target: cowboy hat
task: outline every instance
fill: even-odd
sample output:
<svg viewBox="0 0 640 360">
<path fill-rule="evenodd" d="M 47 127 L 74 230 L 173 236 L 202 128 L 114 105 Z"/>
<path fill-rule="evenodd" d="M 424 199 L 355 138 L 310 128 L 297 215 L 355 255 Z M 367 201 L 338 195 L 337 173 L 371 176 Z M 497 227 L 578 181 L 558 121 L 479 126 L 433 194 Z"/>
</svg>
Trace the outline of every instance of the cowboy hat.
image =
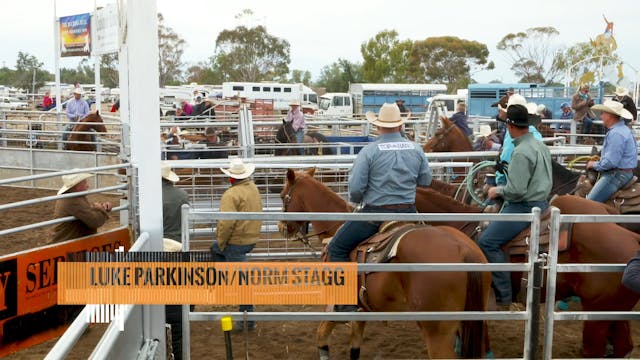
<svg viewBox="0 0 640 360">
<path fill-rule="evenodd" d="M 180 180 L 176 173 L 172 171 L 170 167 L 167 165 L 162 165 L 161 168 L 161 177 L 165 179 L 172 182 L 176 182 Z"/>
<path fill-rule="evenodd" d="M 368 121 L 378 126 L 386 128 L 392 128 L 397 127 L 401 125 L 406 121 L 401 116 L 400 110 L 396 104 L 385 103 L 381 106 L 378 117 L 372 112 L 367 112 L 366 117 Z"/>
<path fill-rule="evenodd" d="M 300 106 L 300 101 L 296 100 L 294 100 L 290 102 L 289 105 L 290 106 Z"/>
<path fill-rule="evenodd" d="M 255 170 L 255 165 L 251 163 L 245 163 L 241 160 L 243 159 L 235 158 L 231 159 L 229 169 L 220 168 L 221 171 L 230 177 L 237 179 L 243 179 L 247 178 L 251 176 Z"/>
<path fill-rule="evenodd" d="M 615 94 L 616 95 L 621 97 L 624 96 L 628 95 L 628 89 L 627 89 L 623 87 L 616 87 Z"/>
<path fill-rule="evenodd" d="M 609 113 L 613 114 L 625 119 L 632 119 L 633 116 L 628 110 L 624 109 L 623 104 L 619 102 L 611 100 L 607 100 L 602 104 L 594 105 L 591 109 Z"/>
<path fill-rule="evenodd" d="M 63 175 L 62 178 L 63 185 L 60 189 L 57 194 L 60 195 L 66 192 L 82 181 L 93 176 L 93 174 L 85 173 L 77 173 L 73 174 Z"/>
<path fill-rule="evenodd" d="M 570 106 L 568 102 L 563 102 L 560 106 L 561 109 L 568 108 L 570 108 Z"/>
<path fill-rule="evenodd" d="M 529 116 L 529 125 L 537 126 L 541 121 L 541 116 L 538 114 L 547 108 L 542 104 L 536 106 L 536 103 L 531 102 L 526 105 Z"/>
<path fill-rule="evenodd" d="M 518 104 L 508 106 L 506 123 L 511 124 L 518 127 L 526 127 L 530 125 L 531 115 L 527 106 Z"/>
<path fill-rule="evenodd" d="M 526 99 L 522 95 L 518 94 L 513 94 L 515 95 L 510 96 L 508 101 L 505 107 L 504 107 L 500 104 L 498 104 L 498 108 L 506 113 L 509 106 L 518 104 L 526 107 L 527 105 Z"/>
<path fill-rule="evenodd" d="M 493 132 L 490 125 L 480 125 L 479 127 L 479 131 L 478 135 L 482 137 L 485 137 L 489 135 Z"/>
<path fill-rule="evenodd" d="M 84 95 L 83 94 L 83 92 L 82 88 L 76 87 L 78 88 L 74 88 L 73 93 L 74 94 Z"/>
</svg>

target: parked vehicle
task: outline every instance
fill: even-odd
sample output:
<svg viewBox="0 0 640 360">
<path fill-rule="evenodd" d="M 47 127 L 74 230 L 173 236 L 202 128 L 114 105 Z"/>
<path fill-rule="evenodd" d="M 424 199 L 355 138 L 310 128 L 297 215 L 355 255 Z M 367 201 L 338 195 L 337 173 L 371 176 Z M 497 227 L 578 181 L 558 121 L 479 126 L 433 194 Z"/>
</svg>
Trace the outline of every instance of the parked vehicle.
<svg viewBox="0 0 640 360">
<path fill-rule="evenodd" d="M 286 112 L 289 108 L 289 103 L 293 101 L 300 101 L 302 112 L 309 113 L 314 113 L 318 108 L 318 98 L 316 93 L 310 88 L 301 83 L 296 84 L 292 84 L 265 82 L 226 82 L 222 84 L 222 96 L 225 98 L 234 98 L 232 97 L 245 98 L 251 100 L 269 100 L 273 101 L 275 111 Z"/>
<path fill-rule="evenodd" d="M 23 101 L 21 101 L 13 97 L 4 96 L 0 96 L 0 109 L 5 110 L 24 110 L 28 109 L 28 103 Z"/>
</svg>

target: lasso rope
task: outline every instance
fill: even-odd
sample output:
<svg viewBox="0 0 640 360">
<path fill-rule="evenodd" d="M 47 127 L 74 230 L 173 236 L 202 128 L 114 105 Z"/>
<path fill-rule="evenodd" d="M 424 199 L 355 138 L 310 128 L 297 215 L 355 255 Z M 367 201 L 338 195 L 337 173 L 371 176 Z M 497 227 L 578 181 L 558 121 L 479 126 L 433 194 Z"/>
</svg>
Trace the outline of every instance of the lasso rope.
<svg viewBox="0 0 640 360">
<path fill-rule="evenodd" d="M 579 162 L 598 161 L 601 157 L 597 155 L 586 155 L 584 156 L 580 156 L 575 158 L 567 163 L 567 168 L 569 169 L 573 169 L 576 163 Z"/>
<path fill-rule="evenodd" d="M 466 184 L 467 190 L 473 200 L 481 206 L 485 208 L 488 204 L 488 199 L 483 201 L 475 194 L 475 190 L 473 186 L 473 181 L 477 173 L 485 168 L 495 166 L 495 162 L 486 160 L 480 162 L 476 164 L 470 169 L 469 173 L 466 178 L 464 183 Z"/>
</svg>

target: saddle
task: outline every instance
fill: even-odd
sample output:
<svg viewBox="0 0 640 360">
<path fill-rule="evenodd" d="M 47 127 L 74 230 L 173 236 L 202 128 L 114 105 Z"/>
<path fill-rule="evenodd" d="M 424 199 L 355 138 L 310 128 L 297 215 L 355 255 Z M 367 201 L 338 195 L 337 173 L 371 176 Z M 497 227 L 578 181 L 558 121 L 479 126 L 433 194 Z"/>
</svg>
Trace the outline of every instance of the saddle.
<svg viewBox="0 0 640 360">
<path fill-rule="evenodd" d="M 355 261 L 359 263 L 381 263 L 388 262 L 396 256 L 398 246 L 403 237 L 412 230 L 426 227 L 431 225 L 425 225 L 406 222 L 394 221 L 388 221 L 381 224 L 377 233 L 361 243 L 349 254 L 350 261 Z M 369 311 L 371 311 L 367 298 L 367 291 L 365 285 L 365 278 L 368 273 L 360 272 L 358 276 L 358 283 L 357 287 L 359 290 L 358 294 L 360 306 Z M 325 251 L 323 251 L 322 260 L 327 261 L 328 254 L 325 246 Z"/>
<path fill-rule="evenodd" d="M 621 214 L 634 213 L 640 213 L 640 183 L 637 182 L 638 178 L 635 176 L 619 190 L 611 196 L 612 197 L 605 203 L 617 209 Z"/>
<path fill-rule="evenodd" d="M 531 228 L 529 226 L 517 235 L 514 239 L 502 246 L 502 249 L 507 257 L 518 255 L 526 255 L 529 248 L 529 241 L 531 234 Z M 549 208 L 541 214 L 540 231 L 539 252 L 544 252 L 548 251 L 551 231 L 551 212 Z M 566 251 L 570 245 L 571 232 L 572 224 L 566 223 L 561 225 L 560 229 L 558 251 L 561 252 Z"/>
</svg>

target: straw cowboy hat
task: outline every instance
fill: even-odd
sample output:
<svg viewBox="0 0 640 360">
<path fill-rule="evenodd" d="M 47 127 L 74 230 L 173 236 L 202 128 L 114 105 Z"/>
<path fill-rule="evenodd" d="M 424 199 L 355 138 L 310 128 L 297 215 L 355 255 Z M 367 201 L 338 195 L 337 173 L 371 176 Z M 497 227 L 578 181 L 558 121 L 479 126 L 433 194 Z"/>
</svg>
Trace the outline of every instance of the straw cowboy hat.
<svg viewBox="0 0 640 360">
<path fill-rule="evenodd" d="M 93 174 L 87 173 L 76 173 L 74 174 L 62 175 L 63 186 L 60 189 L 57 194 L 60 195 L 66 192 L 82 181 L 93 176 Z"/>
<path fill-rule="evenodd" d="M 290 106 L 300 106 L 300 101 L 296 100 L 294 100 L 290 102 L 289 105 Z"/>
<path fill-rule="evenodd" d="M 366 117 L 368 121 L 378 126 L 386 128 L 392 128 L 397 127 L 401 125 L 406 121 L 401 116 L 400 110 L 396 104 L 385 103 L 381 106 L 378 117 L 372 112 L 367 112 Z"/>
<path fill-rule="evenodd" d="M 255 170 L 255 165 L 250 163 L 245 163 L 241 160 L 243 159 L 235 158 L 231 160 L 229 169 L 220 168 L 221 171 L 230 177 L 237 179 L 243 179 L 247 178 L 252 175 Z"/>
<path fill-rule="evenodd" d="M 594 105 L 591 109 L 609 113 L 613 114 L 625 119 L 632 119 L 633 116 L 628 110 L 624 109 L 623 104 L 619 102 L 611 100 L 607 100 L 602 104 Z"/>
<path fill-rule="evenodd" d="M 167 165 L 162 165 L 161 168 L 161 177 L 165 179 L 172 182 L 176 182 L 180 180 L 176 173 L 172 171 L 170 167 Z"/>
<path fill-rule="evenodd" d="M 628 94 L 628 89 L 627 89 L 623 87 L 616 87 L 615 94 L 616 95 L 621 97 L 623 96 L 627 96 Z"/>
<path fill-rule="evenodd" d="M 78 87 L 73 90 L 73 94 L 76 94 L 83 95 L 83 92 L 81 88 Z"/>
</svg>

